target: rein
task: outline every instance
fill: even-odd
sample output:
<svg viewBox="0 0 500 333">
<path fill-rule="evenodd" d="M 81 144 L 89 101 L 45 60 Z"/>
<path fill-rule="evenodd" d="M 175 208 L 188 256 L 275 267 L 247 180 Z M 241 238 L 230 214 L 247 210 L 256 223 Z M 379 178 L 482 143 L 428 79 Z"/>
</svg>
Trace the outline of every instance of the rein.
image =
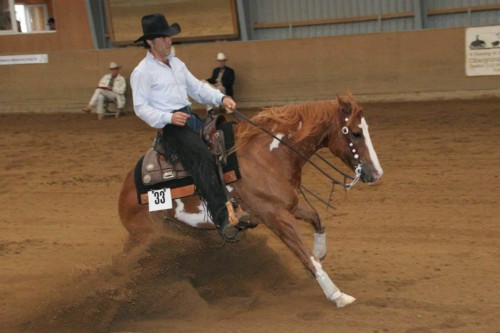
<svg viewBox="0 0 500 333">
<path fill-rule="evenodd" d="M 358 165 L 355 170 L 356 175 L 353 177 L 347 174 L 340 170 L 321 156 L 316 152 L 312 153 L 317 157 L 326 164 L 345 178 L 343 182 L 338 181 L 327 173 L 316 164 L 306 157 L 294 147 L 284 141 L 273 134 L 273 133 L 257 124 L 244 114 L 237 110 L 232 110 L 235 114 L 247 121 L 254 126 L 280 142 L 291 150 L 305 161 L 309 163 L 314 167 L 326 177 L 334 184 L 342 185 L 346 191 L 350 189 L 359 181 L 361 173 L 361 164 Z M 345 183 L 347 178 L 353 180 L 349 183 Z"/>
</svg>

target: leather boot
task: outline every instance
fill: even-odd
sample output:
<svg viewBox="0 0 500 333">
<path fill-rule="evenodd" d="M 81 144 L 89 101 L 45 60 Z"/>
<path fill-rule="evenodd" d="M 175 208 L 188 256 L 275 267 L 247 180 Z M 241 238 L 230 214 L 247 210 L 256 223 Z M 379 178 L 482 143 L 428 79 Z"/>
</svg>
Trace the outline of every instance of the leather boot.
<svg viewBox="0 0 500 333">
<path fill-rule="evenodd" d="M 238 224 L 234 226 L 230 224 L 228 218 L 226 218 L 223 225 L 217 228 L 222 237 L 227 241 L 232 242 L 236 242 L 240 240 L 236 237 L 240 231 L 245 230 L 249 228 L 255 228 L 257 225 L 250 222 L 250 214 L 244 211 L 240 211 L 236 212 L 236 216 L 238 220 Z"/>
</svg>

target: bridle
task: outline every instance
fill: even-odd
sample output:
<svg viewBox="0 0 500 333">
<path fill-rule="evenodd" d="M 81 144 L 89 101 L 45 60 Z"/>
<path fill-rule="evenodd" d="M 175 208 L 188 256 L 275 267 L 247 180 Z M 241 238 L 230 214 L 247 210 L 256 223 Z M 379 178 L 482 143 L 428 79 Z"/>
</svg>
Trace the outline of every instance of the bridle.
<svg viewBox="0 0 500 333">
<path fill-rule="evenodd" d="M 351 142 L 353 141 L 349 142 L 349 146 L 354 159 L 358 161 L 358 163 L 354 170 L 355 172 L 355 176 L 352 181 L 352 182 L 348 184 L 343 184 L 347 191 L 348 190 L 354 186 L 359 180 L 361 175 L 362 166 L 362 162 L 359 162 L 359 156 L 353 142 Z M 348 121 L 349 123 L 349 119 L 347 116 L 344 120 L 346 124 L 347 125 L 343 126 L 341 130 L 343 134 L 347 136 L 349 133 L 349 129 L 347 126 Z"/>
<path fill-rule="evenodd" d="M 362 163 L 360 161 L 355 169 L 355 176 L 353 177 L 345 173 L 336 167 L 316 152 L 312 154 L 318 158 L 328 166 L 338 173 L 344 177 L 344 181 L 341 182 L 332 177 L 315 163 L 305 156 L 299 151 L 294 147 L 275 135 L 270 131 L 262 127 L 257 124 L 252 120 L 241 112 L 237 110 L 233 110 L 237 120 L 239 116 L 260 130 L 264 132 L 278 141 L 288 148 L 305 161 L 309 163 L 332 182 L 333 185 L 338 184 L 336 185 L 341 185 L 346 191 L 349 190 L 359 181 L 361 174 Z M 354 143 L 351 141 L 349 145 L 353 154 L 355 159 L 359 159 L 359 155 L 356 153 L 356 149 L 352 147 L 354 147 Z M 350 132 L 347 126 L 342 127 L 342 132 L 345 136 Z M 346 179 L 351 179 L 352 181 L 347 184 Z M 346 124 L 350 118 L 345 118 Z M 333 192 L 333 186 L 332 187 Z"/>
</svg>

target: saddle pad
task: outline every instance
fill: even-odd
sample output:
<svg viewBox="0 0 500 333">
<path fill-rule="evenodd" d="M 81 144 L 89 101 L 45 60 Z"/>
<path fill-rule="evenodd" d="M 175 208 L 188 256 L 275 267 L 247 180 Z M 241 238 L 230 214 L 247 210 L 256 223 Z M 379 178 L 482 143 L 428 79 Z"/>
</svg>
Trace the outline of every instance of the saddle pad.
<svg viewBox="0 0 500 333">
<path fill-rule="evenodd" d="M 181 198 L 195 194 L 195 186 L 192 177 L 188 176 L 184 178 L 170 180 L 149 186 L 143 184 L 141 177 L 144 156 L 139 159 L 136 165 L 134 172 L 134 177 L 137 193 L 138 203 L 144 205 L 148 204 L 148 197 L 147 192 L 150 190 L 154 190 L 166 188 L 171 188 L 172 199 Z M 227 157 L 227 165 L 223 168 L 225 184 L 233 183 L 241 178 L 236 152 Z M 221 129 L 224 133 L 225 139 L 225 144 L 227 149 L 231 148 L 234 144 L 234 137 L 232 128 L 234 125 L 234 122 L 221 124 Z"/>
<path fill-rule="evenodd" d="M 173 162 L 167 162 L 164 156 L 151 147 L 143 157 L 142 172 L 142 181 L 144 185 L 148 186 L 162 182 L 175 179 L 180 179 L 188 176 L 189 175 L 184 169 L 181 163 L 177 159 Z"/>
</svg>

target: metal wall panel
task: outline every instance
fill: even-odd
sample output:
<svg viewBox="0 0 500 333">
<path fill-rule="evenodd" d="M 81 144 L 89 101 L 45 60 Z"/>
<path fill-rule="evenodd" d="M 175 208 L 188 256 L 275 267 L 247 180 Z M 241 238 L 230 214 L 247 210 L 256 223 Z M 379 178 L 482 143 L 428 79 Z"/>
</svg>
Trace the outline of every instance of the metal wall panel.
<svg viewBox="0 0 500 333">
<path fill-rule="evenodd" d="M 247 17 L 251 28 L 255 22 L 292 22 L 369 16 L 392 13 L 413 12 L 413 0 L 393 0 L 389 1 L 377 0 L 245 0 L 249 2 Z M 253 39 L 270 39 L 297 38 L 321 36 L 353 34 L 408 30 L 414 28 L 414 17 L 387 20 L 381 20 L 317 25 L 300 27 L 284 27 L 257 29 L 252 30 Z"/>
<path fill-rule="evenodd" d="M 254 40 L 265 39 L 307 38 L 323 36 L 405 31 L 419 29 L 421 26 L 426 29 L 489 25 L 500 24 L 500 10 L 476 11 L 456 13 L 446 13 L 438 15 L 426 15 L 427 10 L 466 8 L 473 6 L 500 5 L 500 0 L 243 0 L 245 4 L 246 16 L 249 29 L 249 38 Z M 360 17 L 409 13 L 414 15 L 406 17 L 339 23 L 304 26 L 286 26 L 267 28 L 255 28 L 254 23 L 284 23 Z M 423 18 L 419 16 L 420 8 L 425 8 L 422 14 Z"/>
<path fill-rule="evenodd" d="M 496 10 L 478 11 L 472 10 L 468 12 L 456 13 L 451 13 L 439 15 L 428 15 L 427 22 L 426 28 L 430 29 L 435 28 L 466 27 L 473 26 L 496 25 L 500 24 L 500 9 Z M 427 10 L 439 9 L 468 8 L 472 9 L 477 6 L 500 5 L 500 0 L 427 0 Z"/>
</svg>

